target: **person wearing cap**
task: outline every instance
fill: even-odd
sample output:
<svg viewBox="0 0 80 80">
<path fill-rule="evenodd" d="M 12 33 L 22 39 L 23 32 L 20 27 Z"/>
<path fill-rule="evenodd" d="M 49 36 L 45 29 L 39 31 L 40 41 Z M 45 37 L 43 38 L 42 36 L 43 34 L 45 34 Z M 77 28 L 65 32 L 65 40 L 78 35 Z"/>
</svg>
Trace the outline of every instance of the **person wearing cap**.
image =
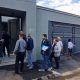
<svg viewBox="0 0 80 80">
<path fill-rule="evenodd" d="M 34 65 L 33 67 L 32 56 L 32 54 L 34 46 L 34 42 L 30 34 L 28 34 L 27 41 L 27 49 L 26 47 L 28 55 L 27 56 L 28 65 L 26 66 L 30 69 L 33 69 Z"/>
<path fill-rule="evenodd" d="M 13 52 L 16 54 L 15 69 L 15 73 L 18 74 L 20 72 L 18 71 L 23 72 L 24 60 L 25 56 L 26 44 L 25 40 L 23 39 L 24 35 L 23 31 L 22 33 L 21 31 L 19 34 L 19 39 L 17 41 Z M 21 62 L 20 69 L 19 71 L 19 62 Z"/>
</svg>

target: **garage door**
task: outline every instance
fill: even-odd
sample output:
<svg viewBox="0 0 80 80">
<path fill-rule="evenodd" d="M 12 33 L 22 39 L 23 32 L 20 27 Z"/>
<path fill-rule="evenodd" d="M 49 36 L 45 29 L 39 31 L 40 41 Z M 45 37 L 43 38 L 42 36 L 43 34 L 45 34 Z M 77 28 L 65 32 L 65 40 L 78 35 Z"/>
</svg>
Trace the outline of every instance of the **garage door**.
<svg viewBox="0 0 80 80">
<path fill-rule="evenodd" d="M 75 48 L 74 46 L 73 52 L 79 52 L 80 50 L 80 29 L 79 25 L 68 24 L 64 23 L 52 22 L 50 22 L 49 25 L 49 36 L 51 36 L 52 39 L 58 36 L 60 36 L 62 39 L 64 47 L 64 51 L 65 53 L 69 50 L 67 48 L 68 44 L 67 46 L 68 40 L 68 39 L 72 39 L 72 40 L 75 45 Z M 52 26 L 52 27 L 51 28 L 51 26 Z M 50 39 L 51 38 L 49 38 L 49 39 Z"/>
</svg>

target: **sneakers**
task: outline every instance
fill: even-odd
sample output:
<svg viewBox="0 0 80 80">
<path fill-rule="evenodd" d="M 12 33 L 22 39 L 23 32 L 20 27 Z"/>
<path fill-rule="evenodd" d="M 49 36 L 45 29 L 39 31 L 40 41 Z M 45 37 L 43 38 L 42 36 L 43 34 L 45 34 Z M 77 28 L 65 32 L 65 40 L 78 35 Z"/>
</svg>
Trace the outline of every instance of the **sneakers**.
<svg viewBox="0 0 80 80">
<path fill-rule="evenodd" d="M 30 66 L 29 68 L 30 70 L 33 69 L 33 66 Z"/>
<path fill-rule="evenodd" d="M 41 71 L 39 72 L 43 71 L 44 73 L 45 69 L 40 69 L 37 71 Z"/>
<path fill-rule="evenodd" d="M 28 67 L 30 67 L 30 65 L 25 65 Z"/>
<path fill-rule="evenodd" d="M 46 70 L 48 71 L 52 71 L 52 67 L 51 67 Z"/>
</svg>

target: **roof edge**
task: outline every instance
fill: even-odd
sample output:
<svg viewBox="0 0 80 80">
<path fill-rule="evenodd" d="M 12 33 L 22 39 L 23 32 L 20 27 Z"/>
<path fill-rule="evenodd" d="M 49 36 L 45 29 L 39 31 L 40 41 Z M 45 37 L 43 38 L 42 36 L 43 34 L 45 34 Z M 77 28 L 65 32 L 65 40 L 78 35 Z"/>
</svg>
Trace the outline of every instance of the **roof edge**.
<svg viewBox="0 0 80 80">
<path fill-rule="evenodd" d="M 53 9 L 41 6 L 37 6 L 39 5 L 35 6 L 38 8 L 36 9 L 40 9 L 52 12 L 54 12 L 67 15 L 76 17 L 80 18 L 80 16 L 78 15 L 66 12 Z"/>
</svg>

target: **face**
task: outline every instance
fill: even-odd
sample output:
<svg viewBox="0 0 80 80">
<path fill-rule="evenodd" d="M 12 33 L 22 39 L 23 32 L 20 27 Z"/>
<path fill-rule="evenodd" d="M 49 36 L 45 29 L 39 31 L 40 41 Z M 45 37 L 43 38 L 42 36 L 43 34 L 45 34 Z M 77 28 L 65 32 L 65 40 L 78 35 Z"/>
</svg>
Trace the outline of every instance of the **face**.
<svg viewBox="0 0 80 80">
<path fill-rule="evenodd" d="M 57 37 L 60 42 L 61 38 L 59 37 Z"/>
<path fill-rule="evenodd" d="M 42 39 L 44 39 L 44 36 L 42 34 Z"/>
<path fill-rule="evenodd" d="M 20 39 L 20 34 L 19 37 Z"/>
<path fill-rule="evenodd" d="M 53 43 L 56 44 L 56 40 L 54 39 L 53 38 Z"/>
<path fill-rule="evenodd" d="M 28 36 L 28 39 L 32 37 Z"/>
</svg>

